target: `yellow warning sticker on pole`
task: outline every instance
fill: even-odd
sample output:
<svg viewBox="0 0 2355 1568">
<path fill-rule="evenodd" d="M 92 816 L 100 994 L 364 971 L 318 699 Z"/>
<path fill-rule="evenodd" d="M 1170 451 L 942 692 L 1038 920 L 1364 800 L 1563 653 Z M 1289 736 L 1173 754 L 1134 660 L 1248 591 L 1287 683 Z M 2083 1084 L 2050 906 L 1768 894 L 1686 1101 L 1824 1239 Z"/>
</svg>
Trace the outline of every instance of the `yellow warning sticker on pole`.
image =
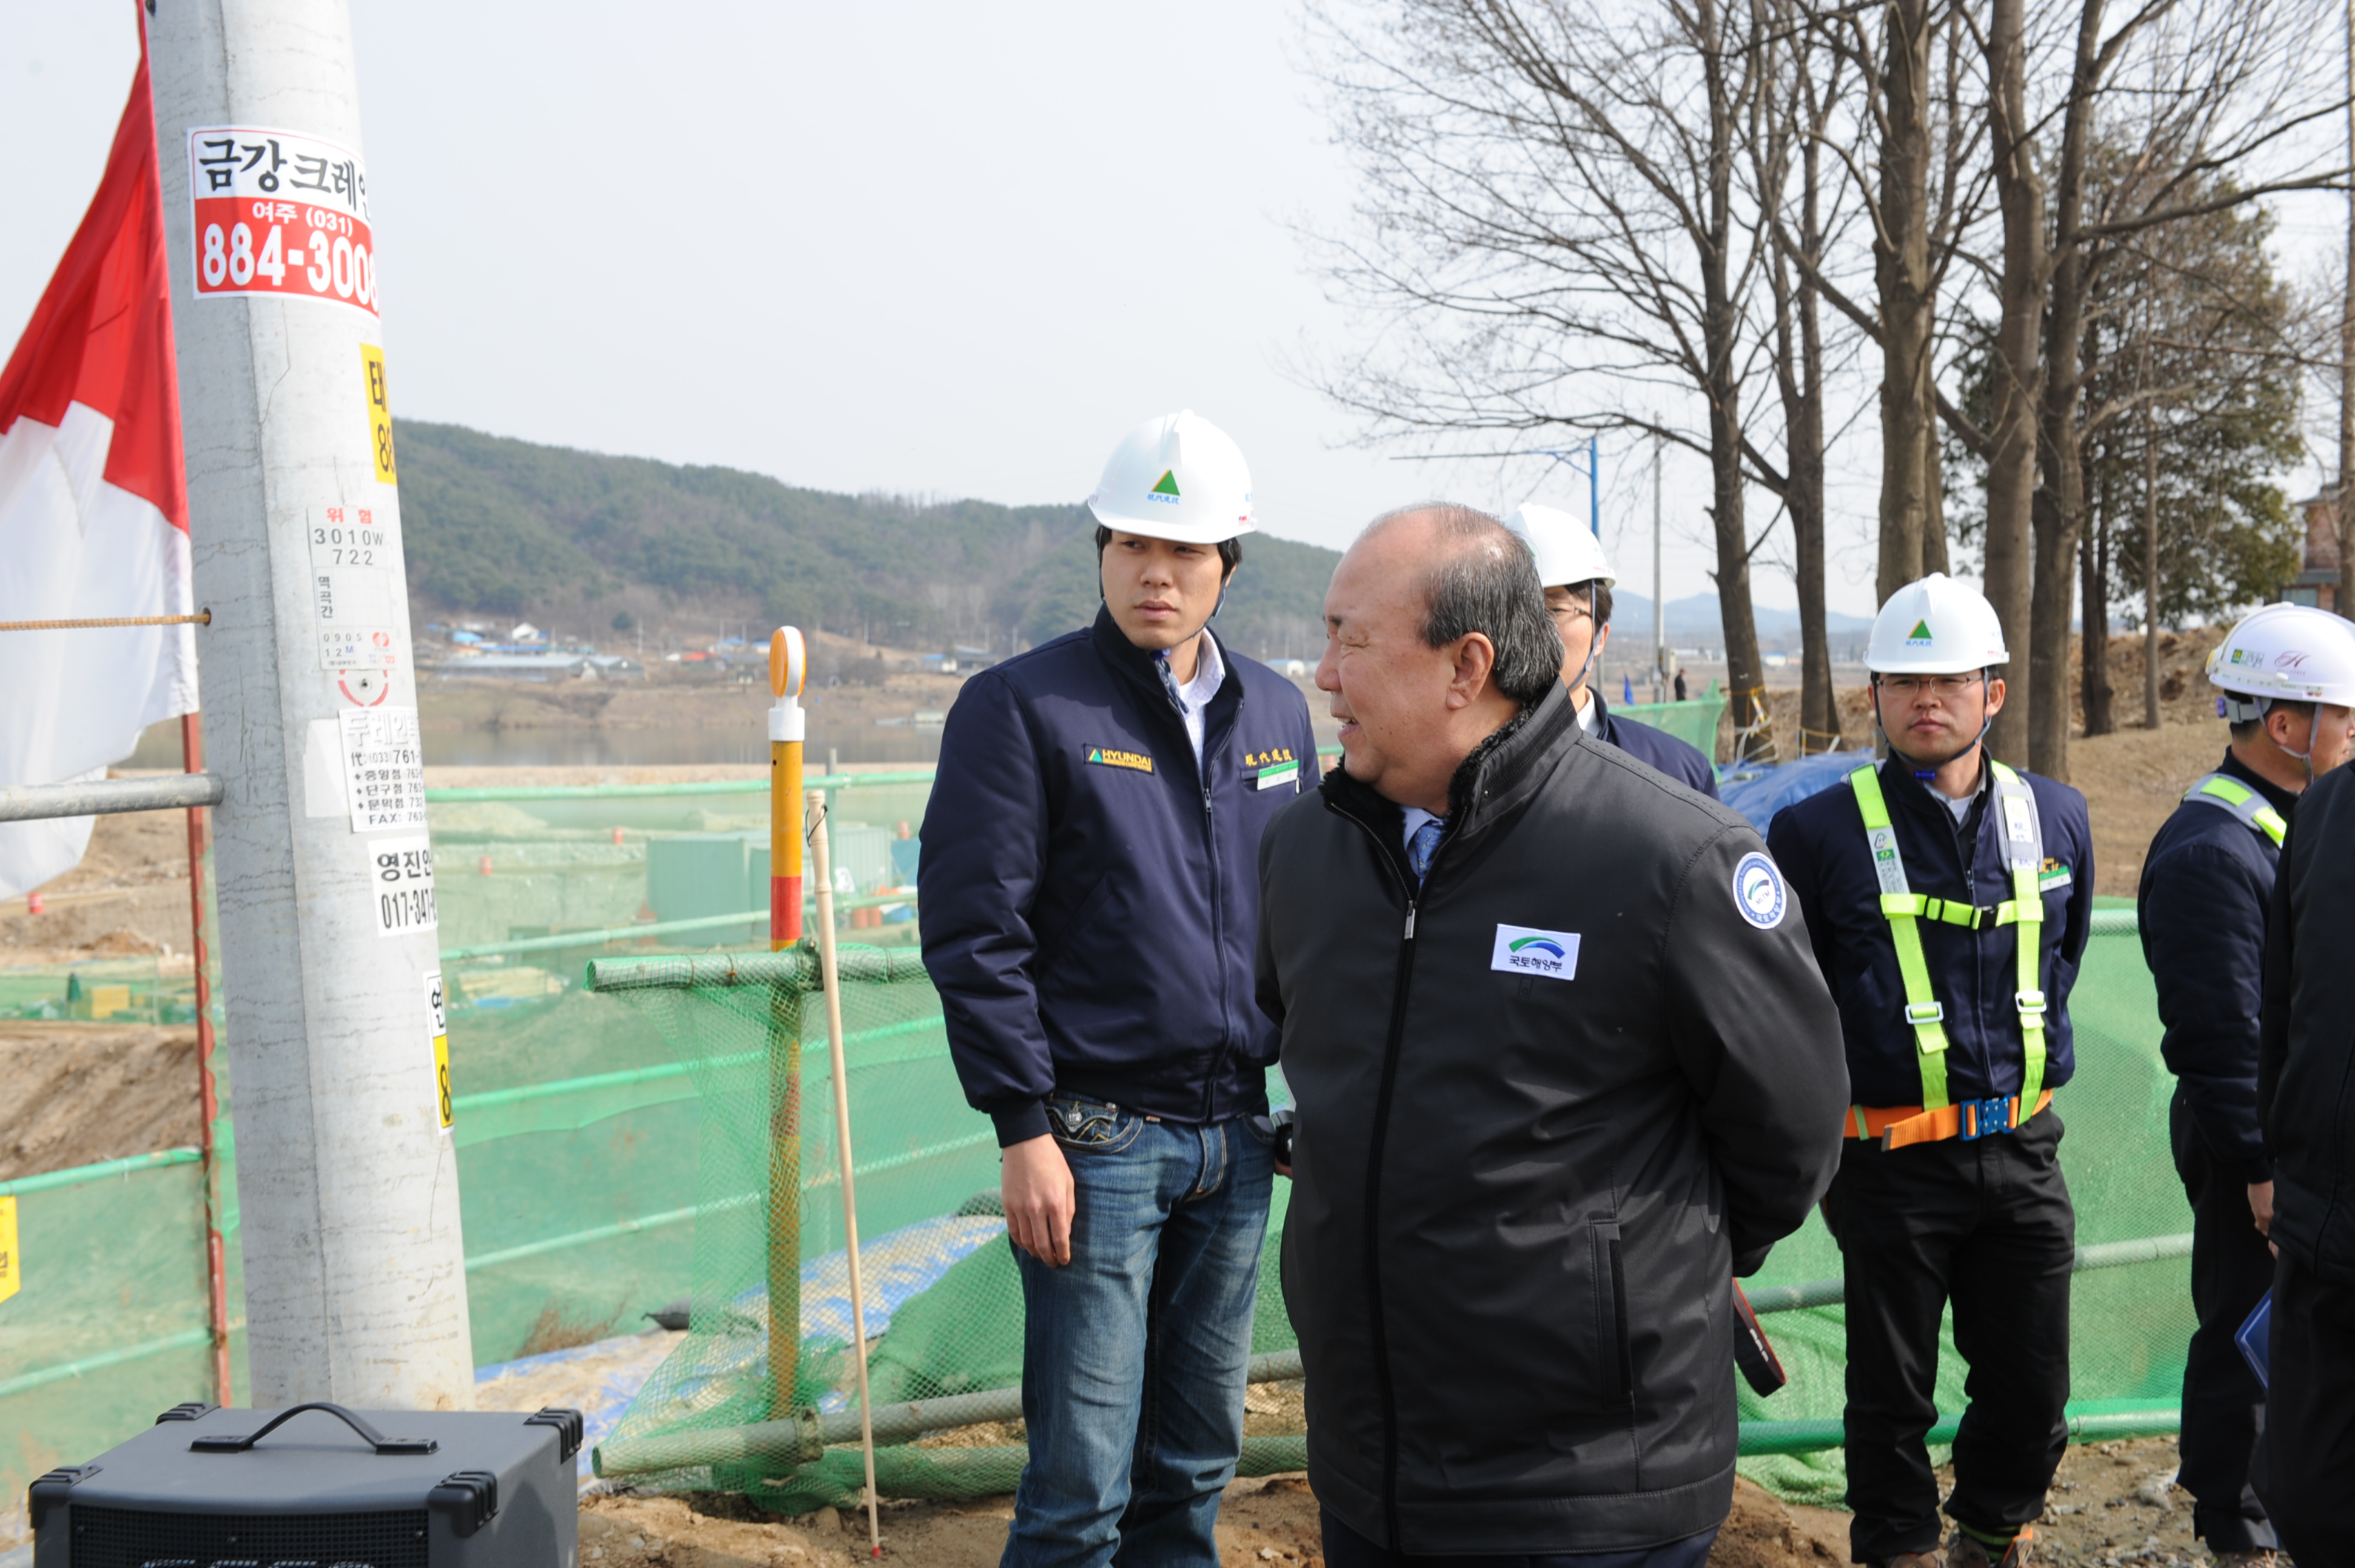
<svg viewBox="0 0 2355 1568">
<path fill-rule="evenodd" d="M 393 431 L 387 388 L 385 354 L 380 347 L 364 343 L 359 347 L 364 365 L 365 389 L 376 479 L 389 485 L 397 484 Z"/>
<path fill-rule="evenodd" d="M 19 1253 L 16 1196 L 0 1196 L 0 1301 L 5 1301 L 19 1291 L 22 1276 L 22 1262 Z"/>
<path fill-rule="evenodd" d="M 454 1106 L 451 1084 L 446 1016 L 442 972 L 433 970 L 423 976 L 429 1018 L 436 1114 L 442 1132 L 449 1134 L 454 1126 Z"/>
</svg>

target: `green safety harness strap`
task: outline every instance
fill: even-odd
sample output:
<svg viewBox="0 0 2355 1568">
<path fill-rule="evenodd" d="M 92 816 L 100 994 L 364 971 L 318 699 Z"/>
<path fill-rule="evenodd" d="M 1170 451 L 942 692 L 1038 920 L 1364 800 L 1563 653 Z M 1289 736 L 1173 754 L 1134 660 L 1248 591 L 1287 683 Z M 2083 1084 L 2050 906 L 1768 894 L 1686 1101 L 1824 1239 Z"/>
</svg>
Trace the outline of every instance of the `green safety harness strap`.
<svg viewBox="0 0 2355 1568">
<path fill-rule="evenodd" d="M 2045 998 L 2039 986 L 2043 908 L 2038 881 L 2041 860 L 2041 825 L 2032 795 L 2014 770 L 1989 759 L 2004 823 L 2013 898 L 1989 909 L 1913 894 L 1910 888 L 1876 768 L 1869 765 L 1851 772 L 1848 780 L 1859 805 L 1881 890 L 1880 907 L 1890 926 L 1904 988 L 1906 1019 L 1915 1031 L 1924 1110 L 1948 1106 L 1943 1010 L 1930 981 L 1918 921 L 1925 918 L 1974 930 L 2016 926 L 2018 933 L 2018 988 L 2015 1000 L 2021 1022 L 2025 1074 L 2018 1104 L 2034 1107 L 2041 1093 L 2046 1061 L 2044 1029 Z"/>
<path fill-rule="evenodd" d="M 2187 802 L 2200 801 L 2228 810 L 2252 830 L 2264 833 L 2278 849 L 2286 833 L 2286 821 L 2255 791 L 2242 782 L 2213 772 L 2196 781 L 2182 798 Z"/>
</svg>

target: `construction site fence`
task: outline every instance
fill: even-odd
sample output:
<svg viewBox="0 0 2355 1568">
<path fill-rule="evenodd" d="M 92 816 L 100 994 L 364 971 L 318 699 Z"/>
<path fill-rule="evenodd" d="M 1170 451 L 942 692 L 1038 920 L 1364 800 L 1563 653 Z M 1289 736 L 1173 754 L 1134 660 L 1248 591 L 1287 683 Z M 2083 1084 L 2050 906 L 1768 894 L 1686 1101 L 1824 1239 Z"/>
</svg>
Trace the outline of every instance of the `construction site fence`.
<svg viewBox="0 0 2355 1568">
<path fill-rule="evenodd" d="M 432 802 L 444 889 L 442 910 L 467 1288 L 476 1364 L 486 1366 L 644 1330 L 653 1311 L 688 1299 L 694 1328 L 638 1396 L 610 1443 L 730 1428 L 775 1419 L 780 1399 L 770 1357 L 791 1356 L 787 1410 L 845 1411 L 849 1317 L 822 1007 L 807 1006 L 808 956 L 612 933 L 667 890 L 649 885 L 648 848 L 687 839 L 724 899 L 766 809 L 740 793 L 663 786 L 657 795 Z M 967 1108 L 948 1057 L 939 998 L 923 975 L 903 893 L 847 896 L 842 1001 L 876 1401 L 893 1404 L 1015 1387 L 1020 1370 L 1021 1293 L 995 1198 L 997 1152 L 990 1122 Z M 13 1226 L 12 1296 L 0 1300 L 0 1499 L 54 1465 L 82 1461 L 211 1388 L 203 1230 L 207 1175 L 192 1148 L 0 1181 L 0 1242 Z M 2130 907 L 2102 908 L 2072 1005 L 2079 1067 L 2056 1101 L 2083 1246 L 2114 1257 L 2075 1282 L 2073 1416 L 2105 1433 L 2171 1421 L 2191 1321 L 2186 1259 L 2172 1245 L 2191 1225 L 2166 1140 L 2169 1078 Z M 1842 1309 L 1830 1298 L 1785 1301 L 1839 1277 L 1838 1250 L 1812 1219 L 1753 1282 L 1794 1381 L 1770 1403 L 1742 1392 L 1746 1471 L 1795 1500 L 1835 1501 L 1841 1488 Z M 38 998 L 73 1016 L 170 1023 L 185 993 L 166 959 L 83 965 Z M 857 1468 L 827 1456 L 697 1467 L 654 1480 L 741 1488 L 773 1509 L 815 1507 L 855 1492 Z M 222 1052 L 213 1203 L 227 1245 L 237 1398 L 246 1399 L 231 1052 Z M 921 822 L 924 775 L 863 784 L 835 797 L 837 843 L 861 828 L 887 868 L 900 820 Z M 895 1450 L 883 1469 L 889 1486 L 1006 1490 L 1019 1446 L 991 1457 L 925 1458 L 934 1448 Z M 1258 1354 L 1295 1349 L 1272 1261 L 1289 1192 L 1279 1182 L 1253 1335 Z M 1255 1455 L 1298 1438 L 1296 1400 L 1284 1415 L 1253 1414 Z M 1938 1373 L 1939 1409 L 1960 1412 L 1964 1368 L 1948 1339 Z M 772 1290 L 795 1298 L 770 1335 Z M 462 958 L 465 946 L 549 945 Z M 780 1127 L 792 1132 L 790 1168 L 779 1166 Z"/>
</svg>

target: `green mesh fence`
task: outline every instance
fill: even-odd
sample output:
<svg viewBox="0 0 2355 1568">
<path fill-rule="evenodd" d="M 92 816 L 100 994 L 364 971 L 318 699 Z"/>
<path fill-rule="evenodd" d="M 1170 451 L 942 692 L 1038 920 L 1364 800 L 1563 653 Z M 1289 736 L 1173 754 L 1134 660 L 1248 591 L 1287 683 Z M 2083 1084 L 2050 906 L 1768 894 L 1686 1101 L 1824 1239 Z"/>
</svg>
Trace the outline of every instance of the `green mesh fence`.
<svg viewBox="0 0 2355 1568">
<path fill-rule="evenodd" d="M 660 1484 L 743 1489 L 781 1509 L 845 1501 L 860 1485 L 855 1455 L 811 1456 L 808 1437 L 773 1423 L 795 1408 L 841 1408 L 849 1397 L 845 1287 L 837 1280 L 821 1315 L 805 1278 L 801 1308 L 805 1329 L 789 1398 L 770 1385 L 768 1286 L 772 1273 L 762 1182 L 776 1083 L 797 1051 L 803 1095 L 821 1108 L 829 1092 L 815 1003 L 789 1005 L 791 1036 L 780 1031 L 778 997 L 809 985 L 807 956 L 598 964 L 591 983 L 649 1019 L 695 1068 L 705 1091 L 703 1224 L 697 1236 L 695 1316 L 691 1337 L 645 1387 L 607 1446 L 617 1456 L 683 1451 L 669 1439 L 766 1423 L 725 1460 L 633 1475 Z M 843 1001 L 862 1231 L 868 1239 L 873 1398 L 879 1405 L 1015 1387 L 1020 1372 L 1022 1306 L 1017 1275 L 989 1195 L 995 1174 L 988 1124 L 964 1108 L 939 1027 L 936 999 L 912 954 L 845 948 Z M 2177 1399 L 2191 1318 L 2183 1240 L 2190 1221 L 2167 1148 L 2165 1107 L 2173 1084 L 2158 1058 L 2155 1003 L 2127 911 L 2103 913 L 2073 1001 L 2079 1070 L 2057 1101 L 2069 1125 L 2062 1153 L 2092 1262 L 2075 1279 L 2072 1413 L 2095 1420 L 2135 1412 L 2145 1428 L 2163 1425 Z M 1793 1381 L 1770 1400 L 1742 1391 L 1746 1473 L 1790 1500 L 1836 1503 L 1846 1484 L 1838 1443 L 1843 1392 L 1842 1308 L 1833 1306 L 1774 1312 L 1766 1319 Z M 904 1494 L 956 1497 L 1010 1489 L 1024 1454 L 1003 1435 L 980 1447 L 893 1445 L 878 1475 Z M 839 1227 L 829 1122 L 804 1116 L 796 1151 L 802 1228 L 794 1250 L 810 1269 L 838 1268 Z M 1839 1253 L 1818 1218 L 1777 1249 L 1752 1290 L 1765 1304 L 1840 1276 Z M 1293 1347 L 1273 1268 L 1289 1185 L 1279 1181 L 1254 1331 L 1255 1352 Z M 1942 1348 L 1939 1408 L 1959 1413 L 1965 1370 L 1948 1330 Z M 1252 1458 L 1299 1463 L 1298 1447 L 1261 1419 Z M 2135 1264 L 2111 1264 L 2117 1243 L 2154 1242 Z M 928 1281 L 914 1296 L 897 1294 L 895 1274 Z"/>
<path fill-rule="evenodd" d="M 725 1431 L 782 1413 L 770 1375 L 770 1287 L 797 1298 L 775 1337 L 794 1372 L 784 1409 L 846 1409 L 850 1328 L 822 1008 L 804 969 L 783 988 L 748 976 L 778 960 L 741 949 L 766 894 L 766 802 L 757 784 L 605 791 L 460 790 L 432 797 L 469 1292 L 476 1363 L 488 1365 L 637 1329 L 652 1308 L 691 1296 L 695 1329 L 639 1395 L 611 1443 Z M 1013 1388 L 1022 1360 L 1020 1290 L 995 1208 L 996 1153 L 988 1123 L 964 1106 L 911 939 L 911 845 L 897 825 L 921 822 L 927 781 L 903 774 L 840 789 L 832 808 L 847 968 L 843 999 L 875 1399 L 884 1403 Z M 121 1442 L 174 1403 L 209 1396 L 199 1187 L 192 1150 L 0 1185 L 16 1202 L 24 1286 L 0 1307 L 0 1544 L 29 1477 Z M 2127 923 L 2096 936 L 2073 1001 L 2080 1069 L 2058 1100 L 2070 1129 L 2062 1152 L 2086 1245 L 2181 1235 L 2190 1224 L 2166 1149 L 2166 1097 L 2150 984 Z M 2191 1321 L 2186 1261 L 2176 1256 L 2080 1274 L 2075 1285 L 2075 1409 L 2172 1408 Z M 1832 1500 L 1840 1493 L 1841 1318 L 1831 1306 L 1767 1317 L 1794 1383 L 1769 1402 L 1742 1394 L 1747 1471 L 1792 1499 Z M 879 1462 L 884 1490 L 901 1495 L 971 1496 L 1009 1490 L 1023 1461 L 1018 1433 L 997 1427 L 890 1445 Z M 784 1509 L 841 1500 L 858 1488 L 857 1457 L 793 1440 L 730 1463 L 681 1467 L 654 1479 L 740 1488 Z M 114 1015 L 169 1019 L 186 983 L 142 960 L 89 975 L 79 994 L 95 1012 L 102 981 Z M 1297 1388 L 1250 1416 L 1247 1470 L 1299 1467 Z M 1838 1252 L 1816 1223 L 1779 1248 L 1754 1294 L 1838 1277 Z M 1262 1353 L 1292 1346 L 1273 1262 L 1289 1187 L 1279 1182 L 1253 1339 Z M 224 1115 L 221 1200 L 240 1400 L 243 1343 L 232 1137 Z M 15 976 L 28 1011 L 65 1001 L 69 976 Z M 1962 1364 L 1946 1347 L 1940 1408 L 1960 1410 Z M 581 980 L 591 960 L 605 980 L 630 971 L 640 984 L 606 992 Z"/>
<path fill-rule="evenodd" d="M 1628 705 L 1612 709 L 1614 716 L 1628 717 L 1663 731 L 1696 747 L 1707 757 L 1715 758 L 1719 725 L 1727 703 L 1713 679 L 1701 697 L 1685 701 Z"/>
</svg>

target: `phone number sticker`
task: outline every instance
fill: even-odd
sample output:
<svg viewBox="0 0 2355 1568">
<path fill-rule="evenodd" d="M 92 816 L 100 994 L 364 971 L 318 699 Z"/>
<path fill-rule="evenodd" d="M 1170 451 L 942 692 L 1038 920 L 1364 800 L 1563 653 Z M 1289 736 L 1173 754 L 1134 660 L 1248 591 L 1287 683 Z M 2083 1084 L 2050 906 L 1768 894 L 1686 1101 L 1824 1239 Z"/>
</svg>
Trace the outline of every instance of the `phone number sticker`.
<svg viewBox="0 0 2355 1568">
<path fill-rule="evenodd" d="M 231 126 L 195 127 L 187 133 L 196 293 L 200 298 L 256 294 L 323 300 L 378 315 L 378 283 L 364 170 L 357 155 L 331 142 L 281 129 Z"/>
<path fill-rule="evenodd" d="M 420 837 L 370 841 L 368 848 L 379 935 L 389 937 L 435 930 L 438 926 L 430 839 Z"/>
<path fill-rule="evenodd" d="M 382 706 L 341 714 L 343 753 L 353 830 L 359 833 L 404 828 L 422 830 L 427 825 L 418 709 L 410 707 Z"/>
</svg>

